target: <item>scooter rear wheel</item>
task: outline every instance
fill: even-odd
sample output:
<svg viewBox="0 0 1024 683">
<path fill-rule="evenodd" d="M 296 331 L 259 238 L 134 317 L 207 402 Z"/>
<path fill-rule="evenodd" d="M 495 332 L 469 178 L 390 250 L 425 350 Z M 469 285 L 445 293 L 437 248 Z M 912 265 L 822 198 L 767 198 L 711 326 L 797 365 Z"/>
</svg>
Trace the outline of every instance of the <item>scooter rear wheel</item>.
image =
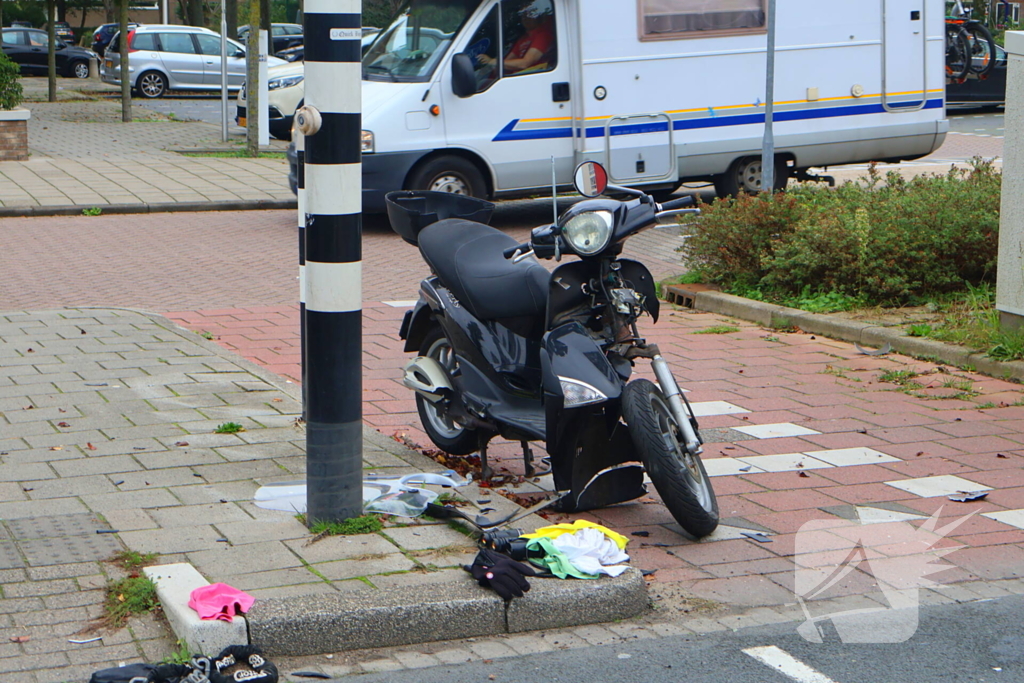
<svg viewBox="0 0 1024 683">
<path fill-rule="evenodd" d="M 434 403 L 417 394 L 416 401 L 421 423 L 433 443 L 441 450 L 454 455 L 467 455 L 476 451 L 479 447 L 477 431 L 463 427 L 454 421 L 448 413 L 447 400 Z M 419 350 L 420 355 L 432 358 L 440 364 L 451 377 L 457 366 L 453 349 L 440 327 L 435 326 L 427 333 Z"/>
<path fill-rule="evenodd" d="M 687 532 L 698 538 L 708 535 L 715 530 L 719 521 L 719 509 L 717 499 L 699 455 L 688 452 L 681 436 L 679 426 L 661 390 L 649 380 L 639 379 L 627 384 L 622 395 L 622 414 L 638 452 L 652 481 L 672 515 Z"/>
</svg>

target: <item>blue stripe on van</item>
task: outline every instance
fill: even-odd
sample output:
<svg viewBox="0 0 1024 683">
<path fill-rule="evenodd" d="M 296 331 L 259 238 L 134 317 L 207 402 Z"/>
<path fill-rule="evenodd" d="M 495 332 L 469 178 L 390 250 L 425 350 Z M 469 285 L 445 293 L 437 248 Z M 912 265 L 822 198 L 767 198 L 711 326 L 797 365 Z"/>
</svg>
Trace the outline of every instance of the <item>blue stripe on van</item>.
<svg viewBox="0 0 1024 683">
<path fill-rule="evenodd" d="M 774 113 L 773 121 L 794 121 L 880 113 L 888 111 L 880 103 L 815 109 L 780 111 Z M 718 116 L 695 119 L 673 120 L 673 130 L 685 130 L 764 123 L 764 113 L 755 113 L 735 116 Z M 494 141 L 529 140 L 572 137 L 572 127 L 515 130 L 521 119 L 514 119 L 495 136 Z M 667 123 L 662 121 L 645 124 L 629 124 L 611 127 L 612 136 L 662 132 L 667 131 Z M 605 136 L 605 125 L 587 127 L 585 135 L 589 138 Z M 920 100 L 890 104 L 889 108 L 907 108 L 921 106 Z M 943 107 L 943 99 L 926 100 L 923 109 L 934 109 Z"/>
</svg>

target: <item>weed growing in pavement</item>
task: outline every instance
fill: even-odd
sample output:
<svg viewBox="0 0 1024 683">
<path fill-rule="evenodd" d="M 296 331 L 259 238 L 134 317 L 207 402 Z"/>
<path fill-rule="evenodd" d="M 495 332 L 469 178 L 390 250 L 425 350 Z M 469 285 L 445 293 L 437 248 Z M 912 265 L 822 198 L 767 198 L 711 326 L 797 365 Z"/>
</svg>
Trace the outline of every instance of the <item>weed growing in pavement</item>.
<svg viewBox="0 0 1024 683">
<path fill-rule="evenodd" d="M 861 379 L 853 377 L 849 377 L 846 372 L 851 371 L 851 368 L 840 366 L 835 366 L 828 364 L 820 374 L 827 374 L 851 381 L 857 382 L 861 382 Z"/>
<path fill-rule="evenodd" d="M 111 557 L 109 561 L 129 571 L 137 569 L 152 564 L 157 558 L 157 553 L 140 553 L 136 551 L 126 550 L 118 553 Z"/>
<path fill-rule="evenodd" d="M 222 158 L 251 158 L 244 150 L 223 150 L 225 151 L 207 152 L 178 152 L 184 156 L 193 157 Z M 282 159 L 286 157 L 286 152 L 278 152 L 259 152 L 258 158 L 271 158 Z"/>
<path fill-rule="evenodd" d="M 926 337 L 930 336 L 933 330 L 932 325 L 924 323 L 910 325 L 907 329 L 907 335 L 913 337 Z"/>
<path fill-rule="evenodd" d="M 764 335 L 766 336 L 762 336 L 762 339 L 769 342 L 779 342 L 781 341 L 779 337 L 772 335 Z"/>
<path fill-rule="evenodd" d="M 180 639 L 176 641 L 177 649 L 173 652 L 161 660 L 161 663 L 166 664 L 186 664 L 190 662 L 191 658 L 190 650 L 186 642 Z"/>
<path fill-rule="evenodd" d="M 983 283 L 977 286 L 966 285 L 967 291 L 945 297 L 934 303 L 942 322 L 933 325 L 925 324 L 911 325 L 908 329 L 909 336 L 920 336 L 960 345 L 982 351 L 995 360 L 1006 361 L 1024 359 L 1024 332 L 1009 332 L 1001 329 L 999 312 L 995 307 L 995 290 L 989 284 Z"/>
<path fill-rule="evenodd" d="M 692 334 L 728 334 L 738 332 L 739 328 L 734 326 L 726 325 L 719 325 L 692 332 Z"/>
<path fill-rule="evenodd" d="M 995 408 L 998 406 L 992 402 L 987 402 L 985 403 L 976 405 L 972 409 L 982 410 Z"/>
<path fill-rule="evenodd" d="M 356 535 L 380 532 L 384 527 L 383 523 L 379 515 L 364 515 L 339 522 L 329 521 L 315 521 L 309 528 L 310 532 L 318 536 L 343 535 Z M 305 514 L 298 514 L 295 518 L 305 525 L 307 520 Z"/>
<path fill-rule="evenodd" d="M 197 332 L 197 334 L 207 340 L 212 340 L 215 338 L 213 334 L 209 332 L 204 330 L 205 331 Z"/>
<path fill-rule="evenodd" d="M 915 372 L 908 370 L 886 370 L 880 374 L 877 378 L 879 382 L 890 383 L 906 388 L 921 388 L 921 385 L 914 380 L 918 376 Z"/>
<path fill-rule="evenodd" d="M 156 585 L 147 576 L 133 575 L 120 580 L 109 583 L 107 587 L 105 605 L 106 623 L 111 626 L 119 626 L 124 624 L 130 616 L 150 612 L 157 608 L 159 604 L 156 592 Z"/>
<path fill-rule="evenodd" d="M 82 214 L 85 216 L 100 216 L 102 213 L 102 209 L 99 207 L 89 207 L 82 210 Z"/>
<path fill-rule="evenodd" d="M 223 434 L 234 434 L 239 432 L 246 431 L 244 427 L 241 424 L 233 422 L 228 422 L 220 424 L 216 429 L 214 433 Z"/>
</svg>

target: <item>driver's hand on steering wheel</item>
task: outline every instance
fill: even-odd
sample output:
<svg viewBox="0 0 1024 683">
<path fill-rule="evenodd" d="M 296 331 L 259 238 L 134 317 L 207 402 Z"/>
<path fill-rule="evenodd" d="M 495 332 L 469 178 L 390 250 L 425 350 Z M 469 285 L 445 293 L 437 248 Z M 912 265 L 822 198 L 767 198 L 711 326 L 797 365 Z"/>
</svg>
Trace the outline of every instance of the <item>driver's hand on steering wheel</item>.
<svg viewBox="0 0 1024 683">
<path fill-rule="evenodd" d="M 495 64 L 496 60 L 488 55 L 486 54 L 481 54 L 477 56 L 477 61 L 479 65 L 484 66 L 491 66 Z"/>
</svg>

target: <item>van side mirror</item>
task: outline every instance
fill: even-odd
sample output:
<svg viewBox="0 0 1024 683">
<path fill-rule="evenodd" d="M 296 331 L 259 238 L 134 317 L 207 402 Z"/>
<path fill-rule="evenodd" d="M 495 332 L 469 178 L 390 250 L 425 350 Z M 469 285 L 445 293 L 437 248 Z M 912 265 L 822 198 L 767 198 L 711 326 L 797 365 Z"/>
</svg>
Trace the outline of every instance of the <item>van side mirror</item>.
<svg viewBox="0 0 1024 683">
<path fill-rule="evenodd" d="M 477 94 L 477 85 L 475 71 L 472 57 L 466 52 L 454 54 L 452 62 L 452 86 L 454 94 L 462 99 Z"/>
</svg>

